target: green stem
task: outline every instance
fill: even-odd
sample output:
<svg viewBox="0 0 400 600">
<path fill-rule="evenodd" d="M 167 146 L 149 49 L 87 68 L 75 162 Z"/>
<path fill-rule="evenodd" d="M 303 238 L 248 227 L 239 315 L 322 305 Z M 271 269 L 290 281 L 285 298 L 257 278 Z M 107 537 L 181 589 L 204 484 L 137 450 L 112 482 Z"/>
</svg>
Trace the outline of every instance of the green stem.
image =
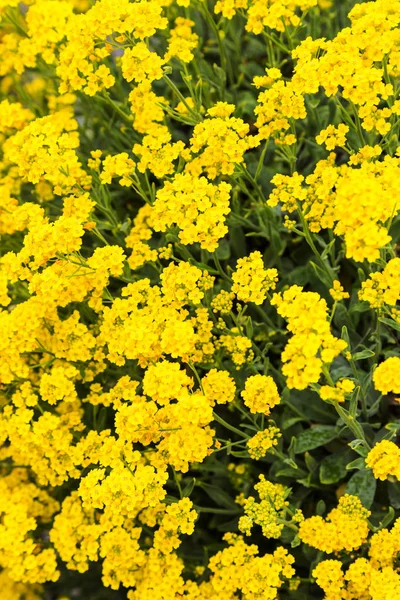
<svg viewBox="0 0 400 600">
<path fill-rule="evenodd" d="M 200 3 L 201 8 L 203 9 L 203 13 L 207 22 L 210 26 L 216 38 L 220 54 L 221 68 L 224 72 L 228 74 L 232 83 L 234 83 L 230 65 L 228 70 L 228 63 L 226 54 L 224 46 L 217 26 L 208 8 L 207 4 L 207 0 L 202 0 Z"/>
<path fill-rule="evenodd" d="M 264 147 L 261 153 L 258 163 L 254 178 L 254 182 L 257 182 L 257 180 L 261 172 L 264 162 L 265 156 L 268 146 L 268 140 L 266 140 L 264 144 Z"/>
<path fill-rule="evenodd" d="M 220 424 L 226 428 L 247 440 L 251 436 L 249 436 L 242 431 L 236 428 L 228 423 L 214 411 L 213 414 L 214 419 Z"/>
<path fill-rule="evenodd" d="M 306 240 L 313 252 L 318 261 L 319 265 L 329 278 L 332 286 L 335 279 L 335 276 L 330 266 L 329 267 L 322 258 L 315 245 L 308 227 L 308 225 L 301 208 L 299 202 L 297 208 L 303 228 L 303 233 Z"/>
<path fill-rule="evenodd" d="M 214 454 L 238 445 L 243 445 L 245 441 L 241 440 L 240 441 L 232 442 L 230 442 L 224 446 L 221 447 L 213 451 L 213 455 Z"/>
<path fill-rule="evenodd" d="M 362 439 L 367 449 L 371 449 L 365 437 L 364 432 L 361 426 L 347 411 L 336 402 L 334 405 L 336 410 L 338 414 L 352 432 L 355 435 L 356 439 Z"/>
<path fill-rule="evenodd" d="M 164 80 L 174 93 L 184 105 L 188 111 L 193 117 L 195 120 L 196 118 L 196 123 L 200 122 L 202 119 L 201 115 L 195 111 L 194 111 L 192 107 L 190 107 L 182 93 L 181 93 L 177 87 L 169 77 L 165 74 L 164 73 L 163 78 Z"/>
<path fill-rule="evenodd" d="M 218 258 L 217 254 L 214 252 L 212 256 L 216 267 L 219 273 L 223 279 L 231 284 L 232 282 L 231 278 L 226 274 L 222 268 L 222 267 Z"/>
<path fill-rule="evenodd" d="M 107 92 L 103 90 L 103 95 L 99 95 L 98 97 L 101 101 L 102 100 L 112 107 L 121 117 L 125 122 L 132 126 L 132 118 L 128 115 L 112 100 L 110 96 Z"/>
</svg>

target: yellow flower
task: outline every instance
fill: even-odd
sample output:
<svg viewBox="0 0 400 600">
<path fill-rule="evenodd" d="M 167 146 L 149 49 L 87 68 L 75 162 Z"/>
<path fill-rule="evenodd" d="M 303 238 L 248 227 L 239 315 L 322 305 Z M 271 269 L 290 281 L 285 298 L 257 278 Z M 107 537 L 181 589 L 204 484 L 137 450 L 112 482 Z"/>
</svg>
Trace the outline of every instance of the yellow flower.
<svg viewBox="0 0 400 600">
<path fill-rule="evenodd" d="M 171 30 L 171 36 L 169 41 L 167 53 L 163 59 L 167 61 L 174 57 L 179 59 L 186 63 L 188 63 L 194 58 L 193 51 L 197 46 L 199 41 L 199 36 L 191 30 L 195 24 L 194 21 L 180 17 L 175 20 L 175 28 Z"/>
<path fill-rule="evenodd" d="M 368 454 L 366 461 L 366 465 L 370 468 L 372 468 L 375 478 L 382 480 L 386 480 L 390 475 L 400 480 L 400 449 L 394 442 L 387 440 L 382 440 L 376 444 Z"/>
<path fill-rule="evenodd" d="M 332 400 L 338 402 L 344 402 L 346 396 L 347 396 L 354 390 L 355 386 L 354 382 L 348 379 L 342 379 L 336 383 L 335 387 L 331 386 L 321 386 L 319 390 L 319 394 L 322 400 Z"/>
<path fill-rule="evenodd" d="M 301 540 L 309 545 L 322 551 L 328 553 L 338 552 L 342 550 L 351 551 L 358 548 L 366 541 L 369 531 L 367 519 L 370 514 L 368 510 L 363 507 L 359 499 L 355 496 L 346 494 L 339 499 L 338 507 L 330 511 L 325 519 L 319 516 L 313 516 L 301 522 L 299 528 L 299 536 Z"/>
<path fill-rule="evenodd" d="M 326 129 L 322 130 L 316 138 L 316 142 L 320 145 L 324 144 L 329 151 L 334 150 L 334 148 L 338 146 L 340 147 L 346 145 L 346 135 L 349 131 L 349 127 L 343 124 L 339 124 L 337 128 L 330 124 Z"/>
<path fill-rule="evenodd" d="M 278 440 L 281 435 L 280 429 L 274 426 L 271 426 L 266 429 L 258 432 L 252 437 L 247 441 L 247 446 L 249 454 L 252 459 L 258 460 L 264 457 L 271 448 L 278 444 Z"/>
<path fill-rule="evenodd" d="M 151 52 L 144 42 L 140 42 L 132 48 L 127 48 L 122 57 L 121 66 L 123 77 L 129 82 L 133 80 L 136 82 L 140 83 L 147 80 L 150 82 L 161 78 L 163 74 L 162 70 L 163 62 L 164 62 L 155 52 Z"/>
<path fill-rule="evenodd" d="M 239 259 L 237 263 L 237 267 L 232 276 L 233 283 L 231 292 L 235 293 L 238 299 L 244 302 L 253 302 L 258 305 L 262 304 L 266 298 L 269 290 L 275 289 L 278 278 L 278 273 L 276 269 L 264 269 L 264 265 L 261 253 L 257 250 L 247 257 Z"/>
<path fill-rule="evenodd" d="M 227 371 L 212 369 L 202 378 L 202 387 L 207 398 L 212 406 L 216 403 L 219 404 L 225 404 L 233 401 L 236 393 L 236 386 L 234 381 Z"/>
<path fill-rule="evenodd" d="M 345 341 L 334 337 L 331 332 L 328 317 L 328 310 L 326 302 L 316 292 L 303 292 L 299 286 L 292 286 L 281 294 L 274 294 L 271 303 L 276 306 L 279 314 L 288 320 L 288 329 L 293 335 L 287 344 L 282 354 L 283 365 L 282 372 L 287 378 L 288 388 L 304 389 L 312 383 L 318 383 L 324 365 L 329 365 L 339 353 L 345 349 L 347 345 Z"/>
<path fill-rule="evenodd" d="M 243 398 L 245 405 L 249 408 L 252 413 L 261 413 L 267 415 L 274 406 L 280 403 L 280 399 L 277 387 L 272 377 L 258 374 L 247 378 L 245 385 L 245 390 L 240 394 Z"/>
<path fill-rule="evenodd" d="M 400 357 L 393 356 L 382 362 L 375 370 L 373 374 L 373 381 L 376 389 L 383 394 L 387 394 L 391 392 L 396 394 L 400 393 L 399 371 L 400 365 Z"/>
<path fill-rule="evenodd" d="M 343 287 L 339 281 L 335 280 L 333 283 L 333 287 L 329 290 L 329 292 L 334 301 L 337 302 L 350 297 L 349 293 L 345 292 Z"/>
</svg>

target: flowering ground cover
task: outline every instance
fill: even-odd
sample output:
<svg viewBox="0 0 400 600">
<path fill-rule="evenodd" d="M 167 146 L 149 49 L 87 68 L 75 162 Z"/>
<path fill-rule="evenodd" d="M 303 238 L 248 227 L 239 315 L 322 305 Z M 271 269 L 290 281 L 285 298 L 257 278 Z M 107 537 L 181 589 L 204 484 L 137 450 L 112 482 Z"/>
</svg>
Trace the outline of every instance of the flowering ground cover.
<svg viewBox="0 0 400 600">
<path fill-rule="evenodd" d="M 138 0 L 0 0 L 0 600 L 400 600 L 400 256 L 400 140 L 400 0 Z"/>
</svg>

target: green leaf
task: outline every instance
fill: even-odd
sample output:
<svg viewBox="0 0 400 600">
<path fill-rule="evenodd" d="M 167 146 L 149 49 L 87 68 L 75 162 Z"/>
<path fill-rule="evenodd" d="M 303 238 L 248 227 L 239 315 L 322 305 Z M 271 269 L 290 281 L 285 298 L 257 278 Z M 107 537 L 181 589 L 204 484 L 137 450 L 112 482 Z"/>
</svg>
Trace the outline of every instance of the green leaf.
<svg viewBox="0 0 400 600">
<path fill-rule="evenodd" d="M 97 421 L 97 431 L 102 431 L 105 427 L 107 419 L 107 409 L 106 407 L 102 407 L 99 412 L 98 414 Z"/>
<path fill-rule="evenodd" d="M 400 428 L 400 420 L 396 420 L 390 422 L 385 425 L 385 429 L 392 432 L 397 432 Z"/>
<path fill-rule="evenodd" d="M 250 339 L 252 339 L 253 335 L 253 327 L 252 320 L 250 316 L 248 316 L 246 324 L 246 336 Z"/>
<path fill-rule="evenodd" d="M 290 458 L 293 462 L 295 462 L 295 458 L 296 438 L 293 436 L 292 436 L 290 445 L 288 449 L 288 453 Z"/>
<path fill-rule="evenodd" d="M 249 454 L 247 450 L 245 451 L 234 451 L 232 450 L 229 454 L 235 457 L 240 458 L 249 458 Z"/>
<path fill-rule="evenodd" d="M 191 481 L 188 482 L 182 490 L 182 493 L 183 497 L 189 497 L 193 490 L 196 483 L 196 479 L 192 477 Z"/>
<path fill-rule="evenodd" d="M 324 283 L 326 287 L 330 287 L 332 282 L 323 269 L 317 265 L 317 264 L 312 261 L 309 261 L 310 266 L 312 267 L 318 279 Z"/>
<path fill-rule="evenodd" d="M 358 268 L 357 271 L 360 282 L 364 282 L 366 280 L 366 276 L 364 270 L 362 268 Z"/>
<path fill-rule="evenodd" d="M 325 513 L 326 509 L 326 505 L 324 501 L 325 500 L 319 500 L 316 506 L 316 515 L 321 516 Z"/>
<path fill-rule="evenodd" d="M 366 302 L 356 302 L 350 307 L 349 312 L 350 313 L 362 313 L 371 310 L 370 305 Z"/>
<path fill-rule="evenodd" d="M 365 508 L 370 508 L 374 500 L 377 482 L 373 475 L 372 471 L 370 469 L 366 470 L 361 470 L 354 474 L 348 482 L 346 486 L 346 493 L 353 495 L 358 497 Z"/>
<path fill-rule="evenodd" d="M 319 447 L 328 443 L 336 438 L 338 434 L 338 431 L 336 427 L 327 425 L 317 425 L 299 434 L 296 440 L 295 451 L 296 454 L 302 453 Z"/>
<path fill-rule="evenodd" d="M 336 239 L 334 239 L 328 244 L 326 246 L 321 254 L 321 258 L 324 259 L 328 256 L 331 250 L 336 242 Z"/>
<path fill-rule="evenodd" d="M 247 255 L 247 248 L 246 239 L 243 232 L 241 227 L 231 227 L 229 232 L 230 242 L 230 248 L 234 256 L 235 257 L 239 257 Z"/>
<path fill-rule="evenodd" d="M 216 64 L 213 64 L 213 69 L 217 79 L 217 81 L 223 89 L 225 87 L 226 79 L 226 74 L 225 70 L 220 67 Z"/>
<path fill-rule="evenodd" d="M 300 476 L 304 476 L 307 474 L 303 471 L 298 469 L 296 469 L 289 467 L 285 467 L 275 472 L 275 476 L 278 477 L 298 478 Z"/>
<path fill-rule="evenodd" d="M 240 512 L 240 508 L 229 494 L 220 487 L 202 482 L 198 482 L 198 486 L 205 491 L 210 498 L 219 506 L 221 506 Z"/>
<path fill-rule="evenodd" d="M 303 392 L 291 390 L 287 397 L 283 397 L 283 401 L 290 409 L 292 405 L 293 407 L 292 411 L 298 416 L 300 414 L 304 416 L 307 421 L 314 421 L 323 424 L 336 423 L 337 417 L 334 407 L 321 401 L 320 397 L 315 393 L 308 390 Z"/>
<path fill-rule="evenodd" d="M 310 472 L 311 473 L 312 473 L 318 468 L 319 464 L 317 460 L 315 460 L 309 452 L 306 452 L 304 458 L 305 458 L 305 462 L 307 467 Z"/>
<path fill-rule="evenodd" d="M 341 337 L 348 345 L 349 350 L 351 346 L 350 343 L 350 339 L 348 334 L 348 330 L 346 326 L 343 326 L 341 332 Z"/>
<path fill-rule="evenodd" d="M 393 520 L 395 515 L 395 513 L 394 509 L 391 505 L 388 510 L 388 512 L 383 519 L 380 524 L 382 529 L 386 528 Z"/>
<path fill-rule="evenodd" d="M 366 443 L 363 439 L 354 439 L 356 440 L 352 440 L 349 444 L 350 448 L 357 452 L 360 456 L 365 457 L 368 455 L 369 449 Z"/>
<path fill-rule="evenodd" d="M 228 260 L 230 257 L 231 252 L 230 251 L 230 245 L 226 239 L 222 239 L 219 244 L 215 252 L 219 260 Z"/>
<path fill-rule="evenodd" d="M 341 480 L 345 477 L 347 473 L 346 469 L 347 459 L 346 455 L 338 455 L 332 454 L 324 459 L 321 464 L 320 469 L 320 479 L 321 483 L 327 485 L 339 482 Z"/>
<path fill-rule="evenodd" d="M 365 459 L 361 457 L 358 458 L 347 464 L 346 469 L 347 470 L 352 470 L 354 469 L 361 470 L 365 469 Z"/>
<path fill-rule="evenodd" d="M 320 98 L 312 96 L 314 97 L 310 98 L 309 96 L 305 96 L 305 103 L 309 105 L 312 109 L 314 109 L 318 107 L 320 103 Z"/>
<path fill-rule="evenodd" d="M 253 113 L 255 105 L 256 105 L 256 101 L 253 94 L 247 90 L 239 93 L 238 96 L 236 106 L 239 111 L 241 116 L 246 115 L 250 115 Z"/>
<path fill-rule="evenodd" d="M 368 349 L 365 349 L 361 351 L 356 353 L 352 356 L 353 360 L 358 361 L 356 360 L 361 360 L 369 358 L 375 355 L 375 351 L 374 353 L 373 351 Z"/>
<path fill-rule="evenodd" d="M 360 386 L 357 386 L 354 390 L 351 396 L 349 404 L 349 411 L 350 415 L 354 418 L 356 418 L 358 405 L 358 401 L 361 390 Z"/>
<path fill-rule="evenodd" d="M 388 494 L 391 506 L 395 509 L 400 509 L 400 483 L 396 482 L 388 482 L 387 484 L 388 490 Z"/>
<path fill-rule="evenodd" d="M 282 420 L 281 430 L 285 430 L 291 427 L 296 424 L 305 420 L 303 417 L 287 417 L 285 416 Z"/>
<path fill-rule="evenodd" d="M 399 324 L 395 321 L 391 319 L 384 318 L 380 318 L 379 321 L 392 328 L 396 330 L 396 331 L 400 331 L 400 324 Z"/>
<path fill-rule="evenodd" d="M 291 543 L 291 547 L 294 548 L 300 545 L 301 543 L 301 541 L 297 534 L 293 539 Z"/>
<path fill-rule="evenodd" d="M 281 256 L 286 246 L 286 243 L 284 239 L 280 233 L 275 229 L 271 229 L 271 240 L 270 240 L 273 251 L 275 256 Z"/>
</svg>

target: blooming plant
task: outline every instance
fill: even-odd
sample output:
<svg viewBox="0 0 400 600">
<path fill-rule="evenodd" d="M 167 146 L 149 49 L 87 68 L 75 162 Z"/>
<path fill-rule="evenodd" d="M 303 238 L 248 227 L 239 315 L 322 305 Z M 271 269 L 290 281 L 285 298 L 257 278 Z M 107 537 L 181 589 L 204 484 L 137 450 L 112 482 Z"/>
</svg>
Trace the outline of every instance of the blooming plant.
<svg viewBox="0 0 400 600">
<path fill-rule="evenodd" d="M 297 600 L 400 600 L 400 587 L 400 244 L 400 0 L 28 0 L 0 0 L 0 600 Z"/>
</svg>

